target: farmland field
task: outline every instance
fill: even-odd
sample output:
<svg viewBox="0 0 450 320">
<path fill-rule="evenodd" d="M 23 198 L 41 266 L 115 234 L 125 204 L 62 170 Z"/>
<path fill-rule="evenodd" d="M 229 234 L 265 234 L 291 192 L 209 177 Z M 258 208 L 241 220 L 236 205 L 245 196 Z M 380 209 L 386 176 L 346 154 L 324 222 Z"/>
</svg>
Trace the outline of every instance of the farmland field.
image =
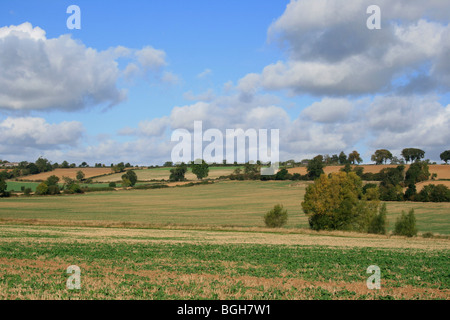
<svg viewBox="0 0 450 320">
<path fill-rule="evenodd" d="M 135 171 L 139 181 L 164 180 L 169 180 L 170 172 L 171 168 L 166 167 L 162 168 L 156 168 L 136 170 Z M 208 179 L 215 179 L 221 176 L 225 176 L 229 175 L 237 168 L 244 168 L 242 167 L 210 167 L 209 172 Z M 96 178 L 95 181 L 100 182 L 114 182 L 121 181 L 122 173 L 118 173 Z M 197 180 L 197 178 L 192 172 L 190 168 L 189 168 L 185 176 L 187 180 Z"/>
<path fill-rule="evenodd" d="M 71 196 L 56 196 L 1 199 L 0 204 L 0 219 L 23 219 L 56 220 L 62 223 L 66 222 L 87 221 L 99 223 L 113 222 L 118 223 L 129 222 L 147 225 L 165 225 L 170 224 L 183 225 L 218 226 L 264 227 L 262 216 L 276 204 L 280 203 L 288 210 L 289 218 L 286 228 L 308 228 L 307 219 L 300 206 L 308 182 L 272 181 L 224 181 L 209 185 L 202 185 L 191 187 L 179 187 L 149 190 L 114 191 Z M 392 231 L 395 220 L 402 211 L 415 210 L 419 231 L 446 234 L 450 234 L 450 203 L 387 202 L 389 227 Z"/>
<path fill-rule="evenodd" d="M 309 230 L 307 220 L 300 206 L 308 182 L 272 181 L 223 181 L 208 185 L 146 190 L 126 190 L 72 195 L 8 198 L 0 200 L 0 299 L 450 299 L 449 259 L 450 255 L 450 240 L 446 238 L 408 238 L 341 232 L 316 232 Z M 450 203 L 418 203 L 388 202 L 388 216 L 391 231 L 395 220 L 402 210 L 415 209 L 419 231 L 445 235 L 450 235 Z M 289 211 L 288 225 L 280 229 L 265 229 L 262 216 L 277 203 L 281 203 Z M 78 265 L 82 271 L 82 289 L 73 291 L 66 289 L 66 270 L 69 265 Z M 368 265 L 378 265 L 382 271 L 382 290 L 369 290 L 366 285 Z"/>
<path fill-rule="evenodd" d="M 68 177 L 72 179 L 76 179 L 76 175 L 78 171 L 82 171 L 85 175 L 85 179 L 97 176 L 111 173 L 111 168 L 73 168 L 63 169 L 59 168 L 52 171 L 37 174 L 23 177 L 20 178 L 25 181 L 38 181 L 38 180 L 42 181 L 46 180 L 50 176 L 54 175 L 58 177 L 62 180 L 63 177 Z"/>
<path fill-rule="evenodd" d="M 437 179 L 450 179 L 450 165 L 429 165 L 429 170 L 430 174 L 437 173 Z M 361 167 L 364 169 L 363 173 L 376 173 L 380 172 L 383 168 L 394 168 L 398 165 L 360 165 L 357 167 Z M 307 173 L 307 167 L 297 167 L 295 168 L 289 168 L 288 170 L 290 174 L 298 173 L 303 175 Z M 325 174 L 337 172 L 344 167 L 342 166 L 326 166 L 324 169 Z M 410 165 L 405 165 L 405 173 L 408 169 Z M 351 166 L 354 167 L 356 166 Z"/>
<path fill-rule="evenodd" d="M 146 230 L 67 227 L 21 226 L 5 225 L 0 227 L 0 299 L 249 299 L 450 299 L 450 280 L 448 276 L 450 251 L 448 240 L 422 240 L 388 239 L 384 237 L 362 238 L 352 237 L 254 232 L 229 232 L 186 230 Z M 68 291 L 65 286 L 68 275 L 64 272 L 69 265 L 78 265 L 81 270 L 81 290 Z M 370 290 L 366 287 L 367 267 L 376 264 L 382 271 L 382 289 Z"/>
</svg>

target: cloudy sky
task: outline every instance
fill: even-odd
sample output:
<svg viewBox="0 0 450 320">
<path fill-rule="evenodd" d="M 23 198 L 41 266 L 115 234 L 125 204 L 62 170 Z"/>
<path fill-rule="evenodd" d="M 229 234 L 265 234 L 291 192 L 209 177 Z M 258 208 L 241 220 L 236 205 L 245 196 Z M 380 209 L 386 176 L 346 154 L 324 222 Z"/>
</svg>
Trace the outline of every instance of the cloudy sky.
<svg viewBox="0 0 450 320">
<path fill-rule="evenodd" d="M 172 147 L 171 134 L 176 129 L 192 130 L 195 121 L 203 121 L 203 129 L 280 129 L 280 160 L 309 158 L 319 154 L 334 154 L 358 150 L 366 163 L 371 163 L 370 156 L 376 149 L 387 148 L 398 156 L 404 147 L 417 147 L 426 151 L 426 157 L 437 162 L 441 152 L 450 148 L 450 2 L 446 0 L 313 0 L 281 1 L 239 0 L 109 1 L 30 1 L 1 0 L 0 8 L 0 159 L 12 161 L 34 161 L 41 155 L 55 162 L 115 163 L 123 161 L 141 165 L 161 164 L 170 159 Z M 69 29 L 67 7 L 77 4 L 81 12 L 81 29 Z M 369 29 L 366 24 L 371 15 L 366 9 L 371 5 L 378 5 L 381 11 L 381 29 Z"/>
</svg>

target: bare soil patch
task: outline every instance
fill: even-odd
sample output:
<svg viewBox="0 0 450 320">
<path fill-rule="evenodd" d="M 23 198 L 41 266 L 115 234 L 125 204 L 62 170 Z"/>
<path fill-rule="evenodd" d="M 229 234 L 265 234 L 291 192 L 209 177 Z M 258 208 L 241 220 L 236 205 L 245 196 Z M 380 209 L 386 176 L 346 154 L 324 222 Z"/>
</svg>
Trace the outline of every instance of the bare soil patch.
<svg viewBox="0 0 450 320">
<path fill-rule="evenodd" d="M 68 177 L 76 180 L 76 175 L 78 171 L 82 171 L 85 175 L 85 178 L 89 178 L 101 175 L 110 174 L 111 172 L 111 168 L 69 168 L 67 169 L 56 169 L 52 171 L 29 176 L 21 178 L 25 181 L 30 181 L 45 180 L 49 177 L 53 175 L 57 176 L 62 180 L 63 177 Z"/>
</svg>

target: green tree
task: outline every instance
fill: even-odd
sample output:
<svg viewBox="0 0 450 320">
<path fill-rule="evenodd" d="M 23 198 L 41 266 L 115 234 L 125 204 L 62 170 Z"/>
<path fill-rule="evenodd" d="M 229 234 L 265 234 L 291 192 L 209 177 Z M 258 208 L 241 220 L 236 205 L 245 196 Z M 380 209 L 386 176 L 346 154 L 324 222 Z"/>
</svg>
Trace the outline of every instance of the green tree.
<svg viewBox="0 0 450 320">
<path fill-rule="evenodd" d="M 287 180 L 291 178 L 291 175 L 289 173 L 287 169 L 284 168 L 282 169 L 276 173 L 275 178 L 275 180 Z"/>
<path fill-rule="evenodd" d="M 450 202 L 450 189 L 446 186 L 442 184 L 437 184 L 439 185 L 430 185 L 424 186 L 422 190 L 419 192 L 415 198 L 416 201 L 427 202 Z"/>
<path fill-rule="evenodd" d="M 138 178 L 136 174 L 133 170 L 128 170 L 122 177 L 122 179 L 127 179 L 130 183 L 129 187 L 130 186 L 134 186 L 138 180 Z"/>
<path fill-rule="evenodd" d="M 40 172 L 38 167 L 33 163 L 31 163 L 27 165 L 27 169 L 29 170 L 29 174 L 38 174 Z"/>
<path fill-rule="evenodd" d="M 51 175 L 53 176 L 48 177 L 46 181 L 44 182 L 48 185 L 46 186 L 52 186 L 57 185 L 60 180 L 60 178 L 55 175 Z"/>
<path fill-rule="evenodd" d="M 61 168 L 69 168 L 69 163 L 67 161 L 63 161 L 61 165 Z"/>
<path fill-rule="evenodd" d="M 313 180 L 318 178 L 324 173 L 323 169 L 325 166 L 323 163 L 323 157 L 320 155 L 314 158 L 310 161 L 309 162 L 307 166 L 307 175 L 309 179 Z"/>
<path fill-rule="evenodd" d="M 286 224 L 288 219 L 288 215 L 287 210 L 283 209 L 283 205 L 278 204 L 273 207 L 274 208 L 267 212 L 264 217 L 264 221 L 266 226 L 270 228 L 277 228 L 281 227 Z"/>
<path fill-rule="evenodd" d="M 187 165 L 184 163 L 177 165 L 176 167 L 170 170 L 171 175 L 170 173 L 169 180 L 172 181 L 185 181 L 185 175 L 187 171 Z"/>
<path fill-rule="evenodd" d="M 337 172 L 327 176 L 323 174 L 312 184 L 307 187 L 304 199 L 301 205 L 307 217 L 311 228 L 315 230 L 345 230 L 366 231 L 368 227 L 368 223 L 370 219 L 376 212 L 379 201 L 378 199 L 364 198 L 362 188 L 362 180 L 353 172 L 348 173 L 342 172 Z"/>
<path fill-rule="evenodd" d="M 201 160 L 201 164 L 192 164 L 192 173 L 196 175 L 197 177 L 197 179 L 201 180 L 209 175 L 209 165 L 203 160 Z"/>
<path fill-rule="evenodd" d="M 76 179 L 81 182 L 82 181 L 83 181 L 85 177 L 85 173 L 83 171 L 79 170 L 80 171 L 77 171 L 76 175 Z"/>
<path fill-rule="evenodd" d="M 48 187 L 46 183 L 43 182 L 41 183 L 36 187 L 36 191 L 35 194 L 38 195 L 44 195 L 48 194 Z"/>
<path fill-rule="evenodd" d="M 112 171 L 116 173 L 124 172 L 125 170 L 125 166 L 123 162 L 119 162 L 121 163 L 116 164 L 118 165 L 112 166 Z"/>
<path fill-rule="evenodd" d="M 443 152 L 440 155 L 440 159 L 446 163 L 447 164 L 450 159 L 450 150 L 447 150 Z"/>
<path fill-rule="evenodd" d="M 403 210 L 401 214 L 401 215 L 397 220 L 395 224 L 394 234 L 397 235 L 405 236 L 410 237 L 416 236 L 418 231 L 416 225 L 416 219 L 414 213 L 414 209 L 411 209 L 407 215 Z"/>
<path fill-rule="evenodd" d="M 383 203 L 381 207 L 380 206 L 379 214 L 374 216 L 371 220 L 369 224 L 368 231 L 368 233 L 377 234 L 386 234 L 387 232 L 387 223 L 388 225 L 387 218 L 387 212 L 386 203 Z"/>
<path fill-rule="evenodd" d="M 361 158 L 359 153 L 355 150 L 348 155 L 348 161 L 354 164 L 356 163 L 360 164 L 359 163 L 363 162 L 362 158 Z"/>
<path fill-rule="evenodd" d="M 344 151 L 341 151 L 341 152 L 338 157 L 339 163 L 340 164 L 346 164 L 348 162 L 346 154 L 345 155 Z"/>
<path fill-rule="evenodd" d="M 406 172 L 405 179 L 405 183 L 408 185 L 428 180 L 430 176 L 429 168 L 428 164 L 424 161 L 417 161 L 413 163 L 412 163 Z"/>
<path fill-rule="evenodd" d="M 51 171 L 53 170 L 53 166 L 51 164 L 47 159 L 41 157 L 37 160 L 36 160 L 35 164 L 38 169 L 39 172 L 46 172 Z"/>
<path fill-rule="evenodd" d="M 424 158 L 425 153 L 423 150 L 415 148 L 406 148 L 402 150 L 401 154 L 405 160 L 407 162 L 411 161 L 412 162 Z"/>
<path fill-rule="evenodd" d="M 132 186 L 131 183 L 131 181 L 126 177 L 128 176 L 124 175 L 122 177 L 122 187 L 127 188 Z"/>
<path fill-rule="evenodd" d="M 392 154 L 389 150 L 383 149 L 378 149 L 380 150 L 376 150 L 374 154 L 372 155 L 371 160 L 373 161 L 378 165 L 385 163 L 386 165 L 387 160 L 391 160 L 393 159 L 393 155 Z"/>
<path fill-rule="evenodd" d="M 0 194 L 3 195 L 4 195 L 7 189 L 7 184 L 5 180 L 1 176 L 0 178 Z"/>
</svg>

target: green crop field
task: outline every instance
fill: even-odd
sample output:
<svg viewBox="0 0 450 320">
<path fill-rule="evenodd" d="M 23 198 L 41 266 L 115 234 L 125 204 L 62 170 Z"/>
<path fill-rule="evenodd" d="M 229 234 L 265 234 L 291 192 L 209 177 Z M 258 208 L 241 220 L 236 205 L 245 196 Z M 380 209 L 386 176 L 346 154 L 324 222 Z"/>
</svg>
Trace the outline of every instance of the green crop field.
<svg viewBox="0 0 450 320">
<path fill-rule="evenodd" d="M 176 230 L 137 230 L 70 227 L 0 226 L 0 299 L 243 299 L 449 299 L 450 281 L 448 276 L 450 251 L 446 242 L 426 239 L 413 241 L 379 238 L 374 243 L 373 239 L 332 237 L 318 240 L 316 235 L 275 234 L 269 233 L 184 231 Z M 72 291 L 66 288 L 66 267 L 77 264 L 81 270 L 81 289 Z M 366 285 L 367 269 L 371 265 L 378 265 L 382 271 L 381 290 L 369 290 Z"/>
<path fill-rule="evenodd" d="M 308 228 L 308 223 L 300 205 L 302 201 L 307 183 L 293 183 L 289 181 L 225 181 L 209 185 L 202 185 L 190 187 L 177 187 L 162 189 L 101 192 L 81 195 L 32 197 L 28 198 L 23 197 L 0 200 L 0 219 L 32 219 L 70 221 L 127 222 L 160 225 L 172 224 L 187 225 L 264 227 L 263 215 L 279 202 L 288 210 L 289 219 L 286 228 Z M 400 215 L 402 210 L 407 211 L 412 208 L 415 210 L 419 232 L 430 232 L 450 235 L 450 203 L 387 202 L 390 231 L 394 228 L 395 219 Z"/>
<path fill-rule="evenodd" d="M 0 299 L 450 299 L 449 276 L 450 240 L 446 238 L 408 238 L 340 232 L 315 232 L 308 229 L 308 222 L 300 207 L 308 183 L 285 181 L 222 181 L 215 184 L 145 190 L 127 190 L 88 193 L 80 195 L 16 197 L 0 199 Z M 400 212 L 414 208 L 420 233 L 450 234 L 450 203 L 388 202 L 388 216 L 391 230 Z M 279 229 L 264 228 L 263 215 L 277 203 L 283 204 L 288 211 L 288 225 Z M 366 268 L 375 264 L 381 268 L 382 289 L 370 291 L 366 285 Z M 66 270 L 69 265 L 77 265 L 82 269 L 81 290 L 67 290 L 66 285 L 67 275 Z"/>
</svg>

